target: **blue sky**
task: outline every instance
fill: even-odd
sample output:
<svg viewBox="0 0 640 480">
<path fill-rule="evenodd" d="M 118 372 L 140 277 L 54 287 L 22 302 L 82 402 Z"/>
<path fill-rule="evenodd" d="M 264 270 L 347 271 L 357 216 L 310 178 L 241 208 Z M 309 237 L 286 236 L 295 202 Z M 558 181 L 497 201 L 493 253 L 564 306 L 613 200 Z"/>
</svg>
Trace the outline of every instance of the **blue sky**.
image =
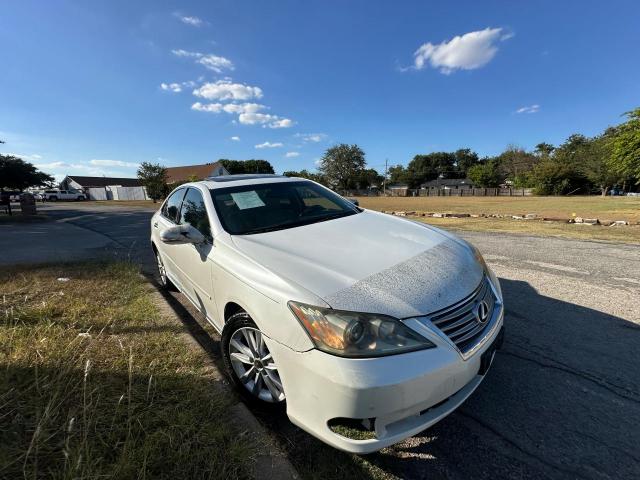
<svg viewBox="0 0 640 480">
<path fill-rule="evenodd" d="M 140 161 L 158 161 L 168 166 L 203 163 L 222 158 L 266 158 L 278 171 L 311 168 L 327 147 L 338 142 L 357 143 L 366 151 L 368 165 L 383 171 L 384 162 L 406 164 L 415 154 L 469 147 L 484 155 L 498 154 L 510 142 L 528 148 L 542 141 L 558 144 L 574 131 L 592 135 L 621 120 L 620 114 L 640 105 L 640 3 L 635 1 L 468 1 L 356 1 L 234 0 L 191 2 L 139 1 L 80 2 L 23 0 L 4 3 L 0 23 L 0 140 L 0 152 L 18 154 L 56 176 L 69 174 L 133 176 Z"/>
</svg>

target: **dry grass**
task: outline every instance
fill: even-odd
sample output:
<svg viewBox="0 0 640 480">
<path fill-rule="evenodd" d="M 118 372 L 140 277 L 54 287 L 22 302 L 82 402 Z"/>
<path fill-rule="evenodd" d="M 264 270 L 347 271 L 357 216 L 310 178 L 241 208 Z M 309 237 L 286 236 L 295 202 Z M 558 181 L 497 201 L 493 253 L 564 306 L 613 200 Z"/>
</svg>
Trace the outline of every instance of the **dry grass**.
<svg viewBox="0 0 640 480">
<path fill-rule="evenodd" d="M 228 401 L 214 393 L 212 373 L 204 353 L 188 347 L 181 337 L 184 328 L 160 313 L 151 296 L 152 287 L 140 277 L 136 268 L 124 263 L 43 266 L 4 269 L 0 274 L 0 460 L 0 478 L 233 478 L 246 477 L 250 453 L 246 438 L 240 439 L 226 420 Z M 57 281 L 64 276 L 68 281 Z"/>
<path fill-rule="evenodd" d="M 562 218 L 569 219 L 575 216 L 586 218 L 598 218 L 602 221 L 626 220 L 632 225 L 624 227 L 592 226 L 545 222 L 538 220 L 514 220 L 510 218 L 443 218 L 417 217 L 418 220 L 447 228 L 475 231 L 489 231 L 585 239 L 614 241 L 628 243 L 640 243 L 640 197 L 609 197 L 605 198 L 594 196 L 590 197 L 407 197 L 358 197 L 360 205 L 365 208 L 387 211 L 407 211 L 451 213 L 518 215 L 534 213 L 541 217 Z"/>
<path fill-rule="evenodd" d="M 596 196 L 582 197 L 578 196 L 568 197 L 454 197 L 358 197 L 360 205 L 365 208 L 394 211 L 400 210 L 411 211 L 463 213 L 476 214 L 495 214 L 518 215 L 530 213 L 535 213 L 540 216 L 570 218 L 574 215 L 586 218 L 598 218 L 606 220 L 626 220 L 632 223 L 640 222 L 640 197 L 603 197 Z"/>
<path fill-rule="evenodd" d="M 448 229 L 456 230 L 501 232 L 513 234 L 551 236 L 588 240 L 600 240 L 624 243 L 640 243 L 640 226 L 636 225 L 622 227 L 594 226 L 583 224 L 572 224 L 552 222 L 545 222 L 537 220 L 518 221 L 507 218 L 440 218 L 418 217 L 413 219 Z"/>
</svg>

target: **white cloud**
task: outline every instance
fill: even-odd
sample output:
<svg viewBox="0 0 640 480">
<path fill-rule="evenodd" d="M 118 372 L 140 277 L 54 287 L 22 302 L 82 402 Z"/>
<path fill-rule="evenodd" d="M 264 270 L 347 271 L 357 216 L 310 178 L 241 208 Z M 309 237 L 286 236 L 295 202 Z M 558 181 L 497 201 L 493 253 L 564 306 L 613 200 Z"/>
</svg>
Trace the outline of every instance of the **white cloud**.
<svg viewBox="0 0 640 480">
<path fill-rule="evenodd" d="M 276 116 L 273 116 L 274 120 L 270 122 L 268 122 L 266 126 L 276 129 L 279 128 L 288 128 L 292 127 L 294 123 L 291 119 L 285 118 L 280 118 Z"/>
<path fill-rule="evenodd" d="M 265 143 L 255 145 L 256 150 L 257 149 L 272 148 L 278 148 L 283 146 L 283 143 L 279 142 L 272 143 L 268 141 L 263 142 Z"/>
<path fill-rule="evenodd" d="M 247 112 L 239 114 L 238 120 L 241 124 L 250 125 L 260 124 L 266 127 L 275 129 L 278 128 L 288 128 L 294 125 L 293 121 L 289 119 L 279 117 L 275 115 L 260 113 Z"/>
<path fill-rule="evenodd" d="M 215 103 L 203 104 L 199 102 L 195 102 L 191 107 L 192 110 L 213 113 L 218 113 L 222 112 L 223 104 L 219 103 Z"/>
<path fill-rule="evenodd" d="M 294 158 L 299 156 L 300 154 L 299 152 L 295 151 L 289 151 L 291 152 L 287 152 L 285 155 L 286 158 Z"/>
<path fill-rule="evenodd" d="M 205 54 L 198 52 L 192 52 L 181 49 L 175 49 L 171 52 L 178 57 L 196 58 L 196 63 L 200 64 L 206 68 L 220 74 L 224 70 L 234 70 L 234 65 L 230 60 L 224 57 L 211 54 Z"/>
<path fill-rule="evenodd" d="M 191 26 L 198 27 L 202 26 L 205 22 L 201 19 L 195 16 L 182 16 L 178 15 L 178 18 L 184 23 Z"/>
<path fill-rule="evenodd" d="M 2 154 L 4 155 L 17 157 L 30 162 L 37 161 L 42 159 L 42 156 L 37 154 L 32 154 L 28 155 L 28 154 L 12 153 L 8 152 Z"/>
<path fill-rule="evenodd" d="M 300 138 L 305 142 L 312 142 L 316 143 L 320 142 L 325 139 L 327 135 L 323 133 L 319 133 L 305 134 L 297 133 L 294 137 Z"/>
<path fill-rule="evenodd" d="M 43 171 L 53 173 L 57 180 L 61 180 L 65 175 L 72 174 L 82 174 L 94 176 L 116 176 L 123 175 L 123 171 L 117 171 L 106 169 L 101 166 L 79 163 L 70 163 L 59 161 L 53 161 L 55 162 L 41 163 L 36 165 L 37 168 Z"/>
<path fill-rule="evenodd" d="M 175 55 L 181 57 L 199 57 L 203 55 L 200 53 L 195 52 L 191 52 L 181 49 L 173 49 L 172 52 Z"/>
<path fill-rule="evenodd" d="M 276 129 L 277 128 L 288 128 L 294 125 L 294 122 L 290 119 L 259 112 L 267 107 L 263 105 L 254 103 L 207 103 L 195 102 L 191 107 L 192 110 L 217 114 L 224 112 L 231 114 L 238 114 L 238 123 L 246 125 L 261 125 L 265 127 Z"/>
<path fill-rule="evenodd" d="M 178 93 L 182 91 L 184 87 L 193 88 L 197 83 L 193 81 L 184 81 L 186 82 L 174 83 L 164 83 L 164 82 L 160 84 L 160 88 L 164 91 L 169 91 L 174 93 Z"/>
<path fill-rule="evenodd" d="M 93 159 L 88 162 L 93 166 L 114 167 L 137 168 L 140 166 L 139 163 L 121 161 L 119 160 L 107 160 Z"/>
<path fill-rule="evenodd" d="M 199 88 L 194 90 L 193 94 L 198 97 L 204 98 L 208 100 L 248 100 L 254 98 L 260 98 L 264 95 L 259 87 L 250 86 L 245 84 L 235 83 L 230 80 L 226 79 L 224 80 L 219 80 L 213 83 L 206 83 Z"/>
<path fill-rule="evenodd" d="M 180 84 L 176 83 L 171 83 L 169 84 L 165 83 L 161 83 L 160 88 L 165 91 L 170 91 L 176 93 L 182 92 L 182 88 Z"/>
<path fill-rule="evenodd" d="M 225 104 L 221 103 L 212 103 L 204 104 L 200 102 L 195 102 L 191 107 L 192 110 L 214 113 L 219 113 L 223 112 L 236 114 L 253 113 L 266 108 L 264 105 L 253 103 L 242 103 L 244 104 L 229 103 Z"/>
<path fill-rule="evenodd" d="M 255 113 L 259 111 L 268 108 L 263 105 L 255 103 L 248 103 L 238 104 L 230 103 L 224 105 L 223 110 L 228 113 L 235 113 L 239 114 L 246 113 Z"/>
<path fill-rule="evenodd" d="M 229 138 L 233 141 L 240 141 L 240 137 L 238 136 L 233 136 Z"/>
<path fill-rule="evenodd" d="M 517 109 L 515 113 L 520 114 L 524 113 L 531 114 L 539 112 L 540 108 L 540 105 L 536 104 L 535 104 L 528 106 L 524 106 L 518 109 Z"/>
<path fill-rule="evenodd" d="M 450 40 L 436 45 L 429 43 L 422 44 L 414 54 L 414 68 L 420 70 L 426 67 L 427 63 L 444 74 L 449 74 L 458 69 L 469 70 L 480 68 L 492 60 L 498 50 L 497 42 L 507 40 L 513 36 L 512 32 L 503 33 L 503 28 L 486 28 L 486 29 L 467 33 L 461 36 L 456 36 Z"/>
<path fill-rule="evenodd" d="M 206 68 L 215 72 L 220 73 L 225 69 L 230 70 L 234 70 L 235 67 L 231 61 L 224 57 L 218 56 L 211 54 L 207 54 L 199 58 L 196 62 L 202 65 Z"/>
<path fill-rule="evenodd" d="M 52 162 L 46 163 L 36 164 L 35 167 L 41 170 L 48 170 L 69 167 L 70 165 L 64 162 L 58 161 L 54 162 Z"/>
</svg>

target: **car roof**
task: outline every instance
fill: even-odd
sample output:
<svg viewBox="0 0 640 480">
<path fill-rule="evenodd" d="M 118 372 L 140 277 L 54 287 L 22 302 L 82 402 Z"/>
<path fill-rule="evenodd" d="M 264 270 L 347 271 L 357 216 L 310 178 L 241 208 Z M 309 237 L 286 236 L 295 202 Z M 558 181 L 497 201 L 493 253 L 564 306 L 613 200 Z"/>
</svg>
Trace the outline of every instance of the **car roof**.
<svg viewBox="0 0 640 480">
<path fill-rule="evenodd" d="M 214 177 L 209 177 L 201 182 L 195 182 L 200 183 L 210 189 L 240 186 L 273 183 L 280 183 L 304 180 L 303 178 L 289 177 L 279 175 L 267 174 L 236 174 L 232 175 L 226 175 Z"/>
</svg>

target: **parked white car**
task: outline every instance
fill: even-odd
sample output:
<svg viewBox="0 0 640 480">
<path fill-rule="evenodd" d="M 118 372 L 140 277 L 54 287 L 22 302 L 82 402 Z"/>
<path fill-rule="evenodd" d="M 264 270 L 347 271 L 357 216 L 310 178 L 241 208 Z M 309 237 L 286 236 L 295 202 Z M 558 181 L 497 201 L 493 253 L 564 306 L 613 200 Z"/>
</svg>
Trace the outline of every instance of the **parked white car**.
<svg viewBox="0 0 640 480">
<path fill-rule="evenodd" d="M 427 428 L 455 410 L 481 383 L 503 338 L 503 301 L 499 282 L 476 249 L 464 240 L 434 227 L 361 208 L 319 184 L 307 180 L 269 175 L 230 175 L 183 185 L 173 191 L 151 221 L 151 240 L 163 285 L 177 287 L 222 334 L 221 347 L 227 373 L 247 401 L 284 408 L 292 422 L 330 445 L 349 452 L 368 453 L 400 441 Z"/>
<path fill-rule="evenodd" d="M 47 201 L 72 200 L 86 200 L 86 195 L 82 192 L 71 190 L 65 190 L 53 189 L 51 190 L 45 190 L 41 195 L 41 199 Z"/>
</svg>

